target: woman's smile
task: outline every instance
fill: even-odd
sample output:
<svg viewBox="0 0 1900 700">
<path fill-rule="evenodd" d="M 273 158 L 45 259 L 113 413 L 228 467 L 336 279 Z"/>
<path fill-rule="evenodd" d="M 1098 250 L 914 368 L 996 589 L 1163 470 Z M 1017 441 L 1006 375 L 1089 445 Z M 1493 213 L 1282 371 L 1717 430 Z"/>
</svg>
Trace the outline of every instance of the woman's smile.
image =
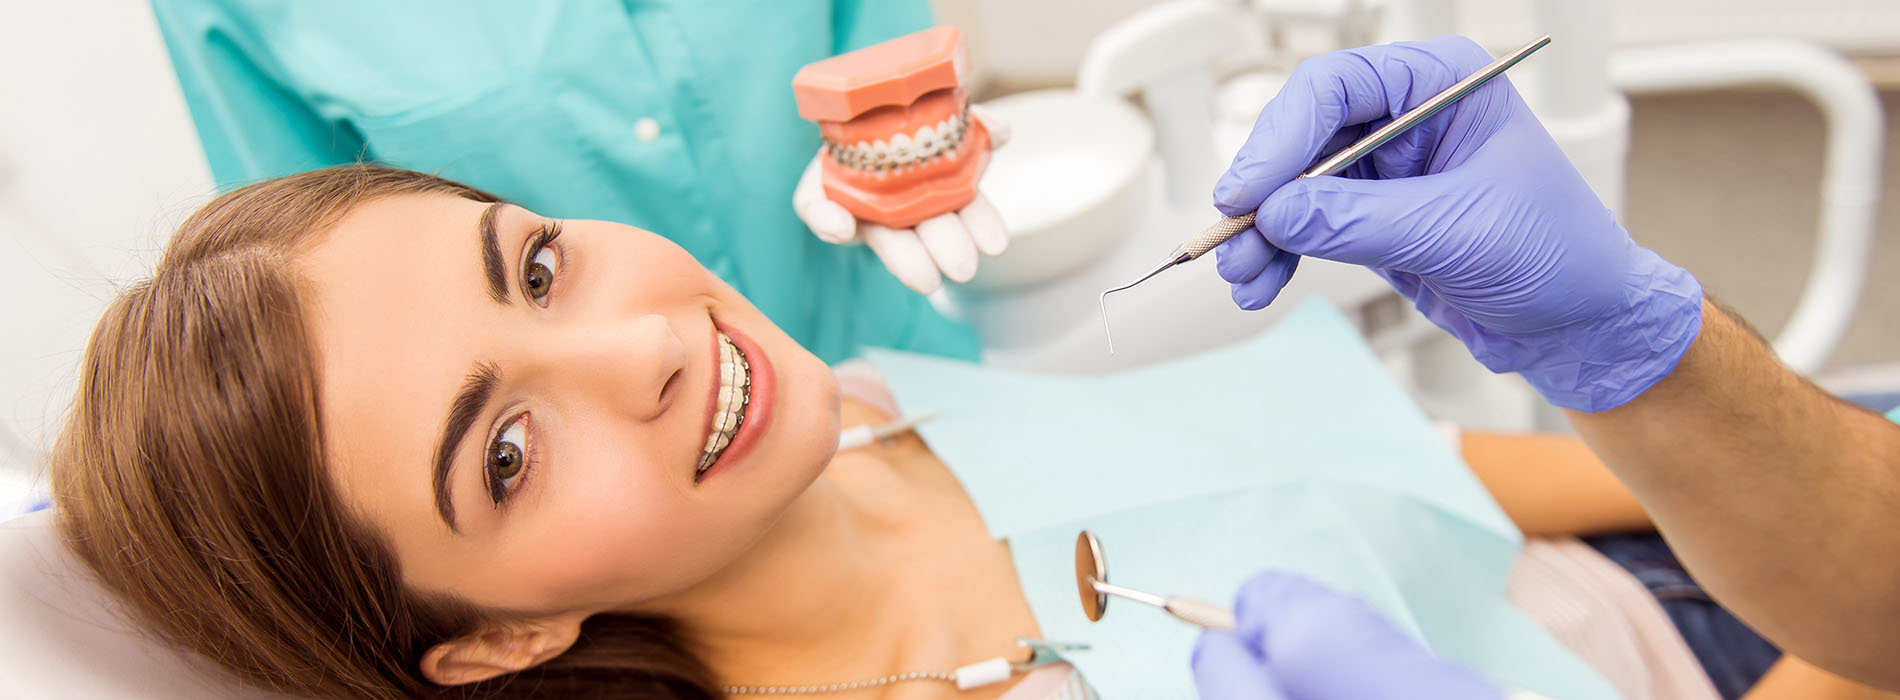
<svg viewBox="0 0 1900 700">
<path fill-rule="evenodd" d="M 716 376 L 710 387 L 712 396 L 708 406 L 708 431 L 695 476 L 695 483 L 702 483 L 716 473 L 727 471 L 726 466 L 743 460 L 770 426 L 776 383 L 774 368 L 764 349 L 739 330 L 715 320 L 712 348 Z"/>
</svg>

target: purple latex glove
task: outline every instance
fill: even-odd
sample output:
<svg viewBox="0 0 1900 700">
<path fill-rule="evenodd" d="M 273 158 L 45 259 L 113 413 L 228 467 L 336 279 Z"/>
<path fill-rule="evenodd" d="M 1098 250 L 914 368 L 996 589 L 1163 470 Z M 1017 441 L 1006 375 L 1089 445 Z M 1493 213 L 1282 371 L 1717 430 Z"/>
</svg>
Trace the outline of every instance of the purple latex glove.
<svg viewBox="0 0 1900 700">
<path fill-rule="evenodd" d="M 1268 570 L 1256 575 L 1244 585 L 1236 601 L 1237 631 L 1204 631 L 1194 651 L 1193 668 L 1200 696 L 1207 700 L 1498 700 L 1504 692 L 1469 671 L 1440 659 L 1363 602 L 1296 575 Z"/>
<path fill-rule="evenodd" d="M 1257 210 L 1257 226 L 1217 248 L 1217 268 L 1241 308 L 1258 309 L 1273 301 L 1305 255 L 1370 267 L 1495 372 L 1520 372 L 1553 404 L 1573 410 L 1599 412 L 1627 402 L 1670 373 L 1700 330 L 1702 289 L 1692 275 L 1635 243 L 1597 198 L 1504 77 L 1498 78 L 1363 158 L 1338 176 L 1294 180 L 1301 171 L 1490 62 L 1491 57 L 1467 38 L 1447 37 L 1427 42 L 1384 45 L 1322 55 L 1302 63 L 1263 112 L 1231 167 L 1214 188 L 1215 207 L 1229 216 Z"/>
</svg>

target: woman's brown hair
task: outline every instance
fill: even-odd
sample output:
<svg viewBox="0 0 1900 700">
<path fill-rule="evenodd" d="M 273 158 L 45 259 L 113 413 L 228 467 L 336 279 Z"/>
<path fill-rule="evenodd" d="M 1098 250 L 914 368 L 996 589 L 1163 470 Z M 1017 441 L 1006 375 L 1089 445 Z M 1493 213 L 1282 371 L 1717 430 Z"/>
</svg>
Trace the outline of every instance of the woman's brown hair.
<svg viewBox="0 0 1900 700">
<path fill-rule="evenodd" d="M 317 367 L 294 262 L 300 252 L 356 207 L 380 197 L 436 193 L 493 203 L 493 195 L 430 175 L 366 164 L 306 172 L 253 185 L 222 195 L 190 216 L 176 232 L 150 279 L 126 289 L 105 311 L 86 348 L 75 406 L 54 449 L 52 471 L 58 525 L 67 542 L 138 623 L 164 641 L 211 659 L 252 685 L 302 698 L 500 697 L 709 698 L 720 695 L 708 669 L 669 620 L 619 615 L 595 615 L 568 654 L 528 671 L 478 684 L 443 689 L 419 676 L 419 659 L 435 643 L 474 632 L 491 619 L 464 602 L 407 587 L 385 541 L 347 508 L 327 475 Z"/>
</svg>

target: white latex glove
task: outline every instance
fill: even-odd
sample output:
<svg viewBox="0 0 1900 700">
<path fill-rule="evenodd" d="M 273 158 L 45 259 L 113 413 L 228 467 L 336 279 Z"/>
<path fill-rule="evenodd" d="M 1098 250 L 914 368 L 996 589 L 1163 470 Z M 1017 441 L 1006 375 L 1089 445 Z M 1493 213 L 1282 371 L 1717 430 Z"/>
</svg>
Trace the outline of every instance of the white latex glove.
<svg viewBox="0 0 1900 700">
<path fill-rule="evenodd" d="M 1009 239 L 1002 217 L 980 191 L 965 208 L 928 219 L 913 228 L 896 229 L 855 218 L 846 208 L 828 199 L 821 183 L 822 148 L 806 168 L 793 194 L 794 211 L 820 239 L 833 244 L 868 244 L 894 276 L 919 294 L 929 294 L 941 288 L 943 276 L 960 283 L 969 281 L 977 271 L 978 255 L 997 256 L 1006 250 Z M 1009 139 L 1009 127 L 987 109 L 973 103 L 968 107 L 971 117 L 980 121 L 988 131 L 992 149 L 1000 147 Z"/>
</svg>

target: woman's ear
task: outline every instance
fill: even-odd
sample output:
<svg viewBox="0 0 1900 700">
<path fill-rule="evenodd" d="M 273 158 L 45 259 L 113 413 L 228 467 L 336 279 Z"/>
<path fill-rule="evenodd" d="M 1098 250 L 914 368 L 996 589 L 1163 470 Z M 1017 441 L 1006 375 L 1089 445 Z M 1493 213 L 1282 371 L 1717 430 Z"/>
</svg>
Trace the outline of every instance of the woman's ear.
<svg viewBox="0 0 1900 700">
<path fill-rule="evenodd" d="M 425 652 L 420 662 L 420 671 L 425 678 L 439 685 L 449 686 L 478 682 L 533 667 L 566 652 L 577 638 L 583 616 L 563 616 L 540 621 L 491 626 L 468 635 L 439 643 Z"/>
</svg>

